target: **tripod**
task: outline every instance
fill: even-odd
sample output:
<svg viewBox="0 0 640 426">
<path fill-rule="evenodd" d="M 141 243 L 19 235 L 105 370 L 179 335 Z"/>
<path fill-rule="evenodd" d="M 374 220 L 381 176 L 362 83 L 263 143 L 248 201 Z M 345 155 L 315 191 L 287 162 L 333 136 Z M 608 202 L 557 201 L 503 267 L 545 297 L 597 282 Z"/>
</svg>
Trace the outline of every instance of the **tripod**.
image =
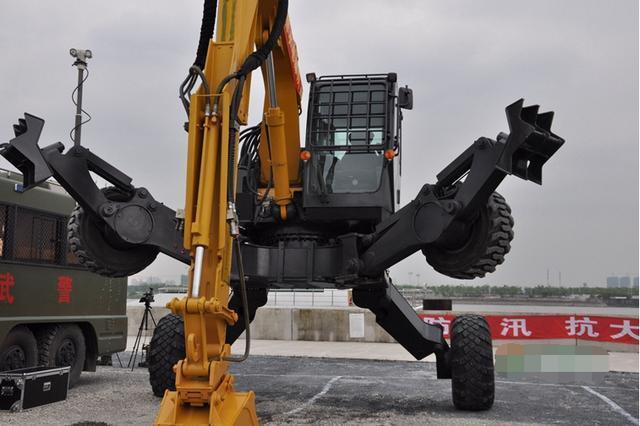
<svg viewBox="0 0 640 426">
<path fill-rule="evenodd" d="M 148 333 L 148 321 L 150 316 L 155 329 L 157 325 L 152 313 L 152 309 L 150 305 L 154 300 L 153 291 L 150 287 L 149 292 L 144 293 L 139 302 L 145 304 L 145 308 L 132 351 L 132 355 L 127 364 L 127 368 L 131 367 L 132 372 L 133 371 L 138 352 L 142 341 L 143 341 L 143 329 L 145 333 L 145 340 Z M 143 352 L 139 366 L 143 367 L 146 366 L 146 357 L 144 354 L 147 349 L 147 345 L 143 343 L 142 348 Z"/>
</svg>

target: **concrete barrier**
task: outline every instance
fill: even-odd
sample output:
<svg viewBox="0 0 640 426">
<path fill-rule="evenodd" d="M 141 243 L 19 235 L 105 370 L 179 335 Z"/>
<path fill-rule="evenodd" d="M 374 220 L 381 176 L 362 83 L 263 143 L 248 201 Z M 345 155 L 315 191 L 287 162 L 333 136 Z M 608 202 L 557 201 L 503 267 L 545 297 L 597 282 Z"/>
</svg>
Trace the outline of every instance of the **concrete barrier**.
<svg viewBox="0 0 640 426">
<path fill-rule="evenodd" d="M 251 339 L 270 340 L 334 341 L 341 342 L 368 342 L 391 343 L 396 341 L 375 322 L 375 317 L 370 311 L 357 308 L 276 308 L 264 307 L 259 309 L 254 320 L 251 325 Z M 537 344 L 568 344 L 596 346 L 604 348 L 609 351 L 622 352 L 638 352 L 638 345 L 592 341 L 579 339 L 569 339 L 523 340 L 494 340 L 494 346 L 510 343 Z M 128 330 L 131 337 L 137 334 L 144 310 L 144 306 L 127 306 L 127 313 L 129 320 Z M 154 307 L 152 312 L 157 321 L 170 311 L 166 308 Z M 153 325 L 150 320 L 148 332 L 152 333 Z M 440 315 L 436 312 L 429 312 L 430 315 Z"/>
<path fill-rule="evenodd" d="M 127 306 L 128 328 L 128 336 L 136 336 L 138 332 L 144 313 L 144 308 L 143 304 L 138 306 Z M 169 313 L 169 309 L 162 307 L 153 307 L 151 312 L 156 322 Z M 148 328 L 149 334 L 152 334 L 154 327 L 153 322 L 149 317 L 148 324 Z"/>
</svg>

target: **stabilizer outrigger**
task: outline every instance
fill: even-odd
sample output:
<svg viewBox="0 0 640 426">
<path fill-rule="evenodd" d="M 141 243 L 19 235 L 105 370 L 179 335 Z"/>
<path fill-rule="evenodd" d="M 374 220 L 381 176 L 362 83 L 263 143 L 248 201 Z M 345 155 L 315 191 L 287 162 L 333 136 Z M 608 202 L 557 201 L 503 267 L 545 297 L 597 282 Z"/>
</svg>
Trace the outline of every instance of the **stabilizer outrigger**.
<svg viewBox="0 0 640 426">
<path fill-rule="evenodd" d="M 98 260 L 96 269 L 104 275 L 117 276 L 131 275 L 145 268 L 154 260 L 159 251 L 188 264 L 189 256 L 183 245 L 182 221 L 174 211 L 155 199 L 146 188 L 134 186 L 130 177 L 83 146 L 75 144 L 64 154 L 64 145 L 58 142 L 39 149 L 38 142 L 45 120 L 26 112 L 14 127 L 15 137 L 4 147 L 0 153 L 23 174 L 22 192 L 28 190 L 53 176 L 77 202 L 84 220 L 92 222 L 85 227 L 96 228 L 89 232 L 95 239 L 83 241 L 90 251 L 99 252 L 107 249 L 112 258 L 91 259 L 93 263 Z M 98 188 L 92 177 L 91 171 L 105 180 L 113 187 L 105 189 Z M 107 248 L 118 247 L 120 254 Z"/>
</svg>

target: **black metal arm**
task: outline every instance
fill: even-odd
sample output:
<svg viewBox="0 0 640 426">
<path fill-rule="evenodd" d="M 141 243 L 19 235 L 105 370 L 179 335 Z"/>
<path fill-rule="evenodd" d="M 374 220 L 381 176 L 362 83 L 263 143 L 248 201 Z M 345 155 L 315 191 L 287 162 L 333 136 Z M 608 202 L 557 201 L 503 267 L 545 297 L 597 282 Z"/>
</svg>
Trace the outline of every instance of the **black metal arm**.
<svg viewBox="0 0 640 426">
<path fill-rule="evenodd" d="M 182 221 L 176 217 L 176 212 L 154 199 L 147 189 L 134 187 L 131 183 L 131 178 L 87 149 L 79 145 L 73 147 L 64 155 L 64 145 L 58 142 L 42 149 L 38 148 L 38 140 L 45 121 L 30 114 L 25 114 L 25 119 L 20 119 L 19 124 L 14 126 L 16 136 L 0 153 L 23 173 L 23 190 L 27 190 L 53 176 L 78 203 L 87 212 L 105 224 L 125 243 L 136 245 L 148 245 L 157 247 L 160 251 L 186 264 L 190 264 L 190 258 L 183 246 Z M 128 195 L 126 201 L 110 201 L 93 181 L 90 172 L 95 173 Z"/>
<path fill-rule="evenodd" d="M 359 275 L 373 277 L 378 276 L 385 270 L 429 244 L 446 243 L 453 239 L 460 238 L 460 234 L 466 231 L 465 226 L 485 203 L 508 173 L 541 184 L 542 165 L 563 145 L 564 140 L 551 132 L 552 112 L 537 115 L 538 106 L 523 107 L 523 98 L 505 108 L 511 133 L 498 135 L 497 141 L 486 138 L 480 138 L 437 175 L 438 181 L 435 185 L 425 185 L 413 201 L 377 226 L 375 233 L 366 237 L 363 241 L 367 247 L 360 257 Z"/>
</svg>

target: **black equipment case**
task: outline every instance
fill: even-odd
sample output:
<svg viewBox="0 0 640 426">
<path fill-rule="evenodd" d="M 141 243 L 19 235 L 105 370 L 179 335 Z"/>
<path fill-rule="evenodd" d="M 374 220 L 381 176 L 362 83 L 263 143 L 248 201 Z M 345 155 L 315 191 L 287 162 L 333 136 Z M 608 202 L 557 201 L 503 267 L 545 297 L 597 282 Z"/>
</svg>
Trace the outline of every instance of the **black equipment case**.
<svg viewBox="0 0 640 426">
<path fill-rule="evenodd" d="M 0 372 L 0 410 L 19 411 L 54 402 L 65 400 L 67 396 L 68 388 L 70 367 L 52 367 L 41 366 Z"/>
</svg>

